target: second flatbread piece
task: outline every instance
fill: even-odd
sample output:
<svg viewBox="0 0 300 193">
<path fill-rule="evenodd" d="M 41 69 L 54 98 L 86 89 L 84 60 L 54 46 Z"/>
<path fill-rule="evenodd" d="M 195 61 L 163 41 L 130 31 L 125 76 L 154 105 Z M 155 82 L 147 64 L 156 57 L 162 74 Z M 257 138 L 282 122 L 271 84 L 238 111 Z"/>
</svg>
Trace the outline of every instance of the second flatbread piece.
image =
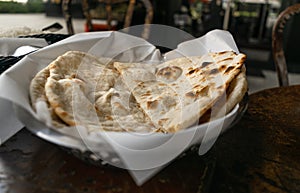
<svg viewBox="0 0 300 193">
<path fill-rule="evenodd" d="M 150 118 L 154 125 L 160 130 L 167 132 L 174 132 L 186 128 L 191 125 L 197 123 L 198 119 L 224 94 L 231 81 L 239 74 L 244 63 L 245 58 L 245 54 L 236 54 L 232 52 L 223 52 L 219 53 L 212 53 L 199 57 L 187 57 L 175 59 L 158 65 L 153 66 L 145 64 L 136 63 L 130 64 L 114 62 L 114 66 L 120 73 L 124 82 L 131 91 L 136 100 L 144 111 Z"/>
</svg>

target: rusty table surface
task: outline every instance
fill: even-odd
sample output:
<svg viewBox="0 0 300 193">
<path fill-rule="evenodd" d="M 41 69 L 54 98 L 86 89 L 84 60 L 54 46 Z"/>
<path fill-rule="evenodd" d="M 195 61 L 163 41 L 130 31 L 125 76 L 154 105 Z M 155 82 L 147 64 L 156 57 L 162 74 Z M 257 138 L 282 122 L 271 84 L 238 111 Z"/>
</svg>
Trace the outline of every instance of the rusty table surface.
<svg viewBox="0 0 300 193">
<path fill-rule="evenodd" d="M 102 166 L 95 166 L 80 160 L 63 149 L 53 144 L 47 142 L 35 136 L 25 129 L 22 130 L 9 140 L 0 146 L 0 192 L 15 193 L 21 193 L 86 192 L 90 193 L 105 192 L 178 192 L 183 193 L 187 192 L 235 193 L 252 192 L 256 193 L 267 192 L 300 192 L 300 86 L 291 86 L 266 90 L 250 95 L 248 109 L 242 118 L 235 126 L 219 137 L 212 150 L 205 155 L 200 157 L 196 152 L 190 151 L 180 158 L 176 159 L 168 166 L 140 187 L 135 184 L 129 173 L 125 170 L 106 165 Z"/>
</svg>

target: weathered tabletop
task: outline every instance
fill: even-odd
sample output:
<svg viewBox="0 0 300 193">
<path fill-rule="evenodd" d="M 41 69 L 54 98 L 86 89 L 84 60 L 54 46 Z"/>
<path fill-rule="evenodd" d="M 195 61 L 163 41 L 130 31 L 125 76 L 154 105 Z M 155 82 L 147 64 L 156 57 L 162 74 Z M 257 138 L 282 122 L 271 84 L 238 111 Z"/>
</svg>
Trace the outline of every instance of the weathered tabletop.
<svg viewBox="0 0 300 193">
<path fill-rule="evenodd" d="M 215 145 L 217 161 L 213 180 L 211 188 L 211 192 L 216 193 L 230 193 L 234 192 L 241 193 L 251 192 L 256 193 L 272 192 L 281 193 L 300 193 L 300 86 L 291 86 L 289 87 L 282 87 L 266 90 L 250 95 L 248 110 L 238 124 L 219 139 Z"/>
<path fill-rule="evenodd" d="M 192 192 L 233 193 L 253 192 L 257 193 L 266 192 L 300 192 L 300 86 L 293 86 L 267 90 L 250 95 L 248 110 L 237 124 L 220 137 L 211 151 L 203 157 L 198 156 L 196 152 L 189 152 L 184 156 L 174 161 L 150 180 L 140 187 L 136 186 L 127 171 L 109 166 L 95 166 L 82 161 L 62 149 L 39 138 L 24 129 L 0 147 L 0 192 L 19 193 L 26 193 L 81 192 L 176 192 L 185 193 Z"/>
</svg>

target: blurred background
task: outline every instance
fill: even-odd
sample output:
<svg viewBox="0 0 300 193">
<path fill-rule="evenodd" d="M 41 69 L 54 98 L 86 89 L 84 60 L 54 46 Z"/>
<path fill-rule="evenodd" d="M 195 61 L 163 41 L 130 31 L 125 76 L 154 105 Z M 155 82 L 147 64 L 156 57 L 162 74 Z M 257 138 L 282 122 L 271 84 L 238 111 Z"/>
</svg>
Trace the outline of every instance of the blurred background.
<svg viewBox="0 0 300 193">
<path fill-rule="evenodd" d="M 272 59 L 271 36 L 273 25 L 280 12 L 290 5 L 300 2 L 300 0 L 150 0 L 153 7 L 153 24 L 162 24 L 175 27 L 183 30 L 189 33 L 195 37 L 201 36 L 213 29 L 223 29 L 231 32 L 241 52 L 247 54 L 247 72 L 250 78 L 254 77 L 255 83 L 259 88 L 266 87 L 271 87 L 277 85 L 277 80 L 275 76 L 275 67 Z M 0 3 L 0 26 L 1 30 L 11 27 L 23 26 L 27 26 L 31 28 L 41 29 L 55 23 L 59 23 L 63 28 L 58 31 L 58 33 L 68 33 L 62 9 L 62 0 L 2 0 Z M 290 19 L 285 30 L 285 49 L 289 72 L 295 75 L 295 82 L 300 81 L 298 75 L 300 72 L 300 57 L 298 57 L 298 46 L 300 42 L 300 14 Z M 75 33 L 79 33 L 87 31 L 86 20 L 82 6 L 82 0 L 71 0 L 70 11 Z M 89 9 L 92 19 L 104 22 L 106 17 L 105 8 L 98 0 L 88 0 Z M 139 4 L 141 1 L 137 0 L 131 23 L 133 25 L 144 23 L 145 8 Z M 124 15 L 127 8 L 125 2 L 124 6 L 120 6 L 115 10 L 114 14 L 118 16 Z"/>
</svg>

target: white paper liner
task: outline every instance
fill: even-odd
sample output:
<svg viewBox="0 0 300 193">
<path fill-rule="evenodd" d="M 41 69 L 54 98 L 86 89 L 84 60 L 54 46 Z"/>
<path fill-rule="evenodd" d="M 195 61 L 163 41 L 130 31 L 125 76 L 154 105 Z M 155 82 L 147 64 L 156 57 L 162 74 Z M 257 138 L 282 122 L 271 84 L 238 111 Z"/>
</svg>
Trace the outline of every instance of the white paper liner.
<svg viewBox="0 0 300 193">
<path fill-rule="evenodd" d="M 48 128 L 45 124 L 38 121 L 39 117 L 31 108 L 29 98 L 29 85 L 31 80 L 35 74 L 45 67 L 52 61 L 67 51 L 74 50 L 87 52 L 96 56 L 112 58 L 124 62 L 138 62 L 151 60 L 156 61 L 161 61 L 183 56 L 187 56 L 200 55 L 215 51 L 227 51 L 232 50 L 238 53 L 238 50 L 230 33 L 219 30 L 214 30 L 202 37 L 182 43 L 174 50 L 162 56 L 157 48 L 145 40 L 122 33 L 118 32 L 98 32 L 78 34 L 37 51 L 25 57 L 11 68 L 5 72 L 0 77 L 0 99 L 1 109 L 0 111 L 1 119 L 6 120 L 2 125 L 0 132 L 1 140 L 8 139 L 15 132 L 6 132 L 12 130 L 16 131 L 25 125 L 29 129 L 41 137 L 56 144 L 78 149 L 82 151 L 90 150 L 99 158 L 115 166 L 128 169 L 133 178 L 138 185 L 142 184 L 179 155 L 193 145 L 202 143 L 199 150 L 199 154 L 202 155 L 208 151 L 222 130 L 227 129 L 237 115 L 238 105 L 226 116 L 205 124 L 195 126 L 185 130 L 172 134 L 153 133 L 145 135 L 146 134 L 111 132 L 101 132 L 87 133 L 87 129 L 80 127 L 73 128 L 69 127 L 64 129 L 56 130 Z M 13 115 L 13 107 L 15 110 L 17 118 Z"/>
<path fill-rule="evenodd" d="M 19 55 L 23 55 L 21 54 L 17 54 L 16 51 L 16 50 L 22 46 L 30 46 L 40 48 L 48 45 L 48 42 L 47 44 L 46 40 L 39 38 L 0 38 L 0 56 L 6 56 Z"/>
</svg>

